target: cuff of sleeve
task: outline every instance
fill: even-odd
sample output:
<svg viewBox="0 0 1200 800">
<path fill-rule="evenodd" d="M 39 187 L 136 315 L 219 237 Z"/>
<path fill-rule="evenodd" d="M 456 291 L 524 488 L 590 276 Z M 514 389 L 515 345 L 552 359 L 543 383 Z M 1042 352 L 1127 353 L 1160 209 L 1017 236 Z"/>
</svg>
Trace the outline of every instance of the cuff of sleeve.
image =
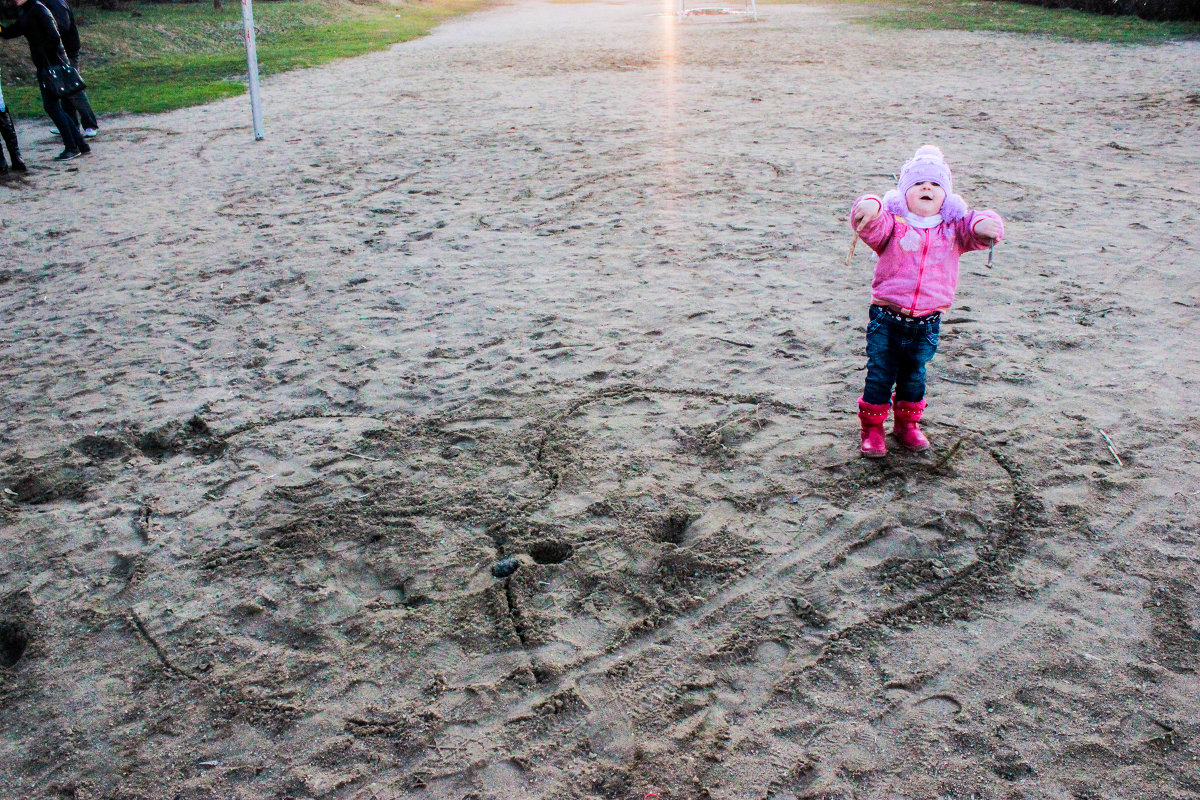
<svg viewBox="0 0 1200 800">
<path fill-rule="evenodd" d="M 1003 223 L 999 216 L 985 212 L 980 214 L 979 218 L 973 221 L 971 225 L 971 233 L 978 238 L 980 237 L 976 230 L 976 226 L 982 221 L 986 219 L 992 220 L 998 223 L 1000 227 L 1000 230 L 994 241 L 998 241 L 1003 238 L 1004 228 Z"/>
<path fill-rule="evenodd" d="M 866 201 L 872 200 L 878 203 L 880 208 L 880 215 L 882 215 L 883 205 L 882 199 L 880 197 L 873 195 L 864 195 L 856 200 L 852 205 L 850 215 L 850 222 L 852 229 L 854 228 L 853 221 L 854 213 L 861 204 Z M 867 224 L 873 224 L 874 220 L 872 222 Z M 877 216 L 875 220 L 879 220 Z"/>
</svg>

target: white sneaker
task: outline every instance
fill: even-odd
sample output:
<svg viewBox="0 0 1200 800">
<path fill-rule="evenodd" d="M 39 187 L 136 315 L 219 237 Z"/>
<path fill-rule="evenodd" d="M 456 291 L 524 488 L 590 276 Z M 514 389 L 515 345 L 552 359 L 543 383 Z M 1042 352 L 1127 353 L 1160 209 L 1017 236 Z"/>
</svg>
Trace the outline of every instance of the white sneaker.
<svg viewBox="0 0 1200 800">
<path fill-rule="evenodd" d="M 52 127 L 48 129 L 50 133 L 56 136 L 60 136 L 61 138 L 61 134 L 57 127 Z"/>
<path fill-rule="evenodd" d="M 95 138 L 99 133 L 97 129 L 93 128 L 83 128 L 82 133 L 85 138 Z"/>
</svg>

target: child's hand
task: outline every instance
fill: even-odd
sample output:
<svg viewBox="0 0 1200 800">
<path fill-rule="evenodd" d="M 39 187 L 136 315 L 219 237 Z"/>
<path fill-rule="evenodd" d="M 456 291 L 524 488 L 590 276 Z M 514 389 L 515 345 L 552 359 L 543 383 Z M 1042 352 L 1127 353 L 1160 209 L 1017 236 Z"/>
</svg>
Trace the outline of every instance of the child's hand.
<svg viewBox="0 0 1200 800">
<path fill-rule="evenodd" d="M 992 218 L 984 218 L 976 223 L 974 227 L 975 233 L 982 238 L 995 241 L 1000 236 L 1001 230 L 1001 224 Z"/>
<path fill-rule="evenodd" d="M 866 199 L 859 204 L 854 210 L 852 216 L 852 224 L 856 231 L 860 231 L 880 214 L 882 209 L 880 203 L 874 199 Z"/>
</svg>

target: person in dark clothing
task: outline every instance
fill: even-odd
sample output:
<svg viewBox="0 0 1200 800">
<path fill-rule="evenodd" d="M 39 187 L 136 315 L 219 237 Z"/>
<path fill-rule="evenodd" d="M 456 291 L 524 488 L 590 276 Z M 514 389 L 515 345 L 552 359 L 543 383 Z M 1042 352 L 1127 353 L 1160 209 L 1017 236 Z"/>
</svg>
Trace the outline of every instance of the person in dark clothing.
<svg viewBox="0 0 1200 800">
<path fill-rule="evenodd" d="M 78 29 L 73 11 L 66 0 L 40 0 L 53 14 L 59 29 L 65 51 L 72 66 L 78 70 L 81 45 Z M 85 91 L 81 91 L 61 100 L 62 105 L 67 114 L 79 123 L 86 139 L 98 134 L 98 122 Z"/>
<path fill-rule="evenodd" d="M 3 96 L 2 89 L 0 89 L 0 136 L 8 150 L 9 156 L 12 162 L 12 170 L 19 172 L 24 172 L 28 169 L 21 158 L 14 122 L 12 116 L 5 103 Z M 2 149 L 0 149 L 0 174 L 5 174 L 9 172 L 9 166 L 4 158 Z"/>
<path fill-rule="evenodd" d="M 44 72 L 51 66 L 68 64 L 69 60 L 53 13 L 39 0 L 16 0 L 18 15 L 14 23 L 0 28 L 0 34 L 5 40 L 24 36 L 28 43 L 32 60 L 39 74 L 39 82 L 44 108 L 62 135 L 65 149 L 54 159 L 61 161 L 70 160 L 90 152 L 91 148 L 84 139 L 82 131 L 78 125 L 66 112 L 60 100 L 54 96 L 43 79 Z"/>
</svg>

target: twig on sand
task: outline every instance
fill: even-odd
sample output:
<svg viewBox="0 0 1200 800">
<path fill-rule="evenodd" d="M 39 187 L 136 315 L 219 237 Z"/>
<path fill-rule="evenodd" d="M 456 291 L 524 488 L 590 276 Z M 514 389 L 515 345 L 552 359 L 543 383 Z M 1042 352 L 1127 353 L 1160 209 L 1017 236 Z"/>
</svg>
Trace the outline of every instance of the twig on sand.
<svg viewBox="0 0 1200 800">
<path fill-rule="evenodd" d="M 179 667 L 170 660 L 164 649 L 151 634 L 135 609 L 131 606 L 129 610 L 129 616 L 135 628 L 151 646 L 161 662 L 169 671 L 203 684 L 202 679 L 193 673 Z"/>
<path fill-rule="evenodd" d="M 951 447 L 948 452 L 937 461 L 933 466 L 933 470 L 941 470 L 956 456 L 964 442 L 964 438 L 959 438 Z"/>
<path fill-rule="evenodd" d="M 138 238 L 144 235 L 144 233 L 137 233 L 130 235 L 110 241 L 84 246 L 84 249 L 89 249 L 99 247 L 110 246 L 118 244 Z"/>
<path fill-rule="evenodd" d="M 1111 440 L 1104 430 L 1097 428 L 1105 441 L 1108 449 L 1113 456 L 1119 466 L 1123 466 L 1123 463 L 1116 451 L 1114 446 Z"/>
<path fill-rule="evenodd" d="M 754 414 L 742 416 L 734 416 L 707 434 L 708 437 L 713 437 L 718 435 L 727 428 L 736 423 L 743 423 L 751 421 L 754 417 Z M 757 406 L 754 413 L 757 413 L 758 409 Z"/>
<path fill-rule="evenodd" d="M 368 456 L 360 453 L 342 448 L 336 445 L 331 445 L 331 449 L 339 451 L 348 456 L 374 462 L 382 461 L 377 457 Z"/>
<path fill-rule="evenodd" d="M 439 758 L 444 758 L 444 753 L 449 752 L 458 755 L 464 751 L 464 745 L 439 745 L 435 737 L 432 740 L 432 749 L 434 749 Z"/>
<path fill-rule="evenodd" d="M 710 337 L 710 338 L 729 344 L 745 348 L 753 348 L 756 346 L 752 343 L 748 343 L 715 336 Z"/>
</svg>

